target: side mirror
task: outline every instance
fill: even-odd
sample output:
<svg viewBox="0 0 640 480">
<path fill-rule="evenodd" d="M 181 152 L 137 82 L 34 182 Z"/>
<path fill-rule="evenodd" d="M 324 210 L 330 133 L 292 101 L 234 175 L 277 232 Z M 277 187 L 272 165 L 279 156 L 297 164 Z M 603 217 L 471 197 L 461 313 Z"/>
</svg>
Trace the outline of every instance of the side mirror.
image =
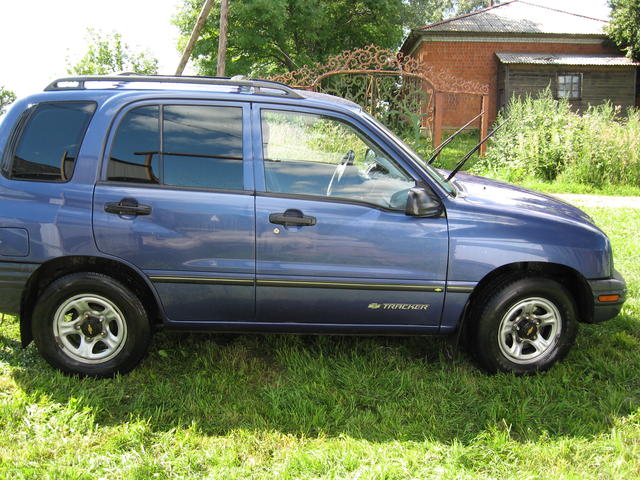
<svg viewBox="0 0 640 480">
<path fill-rule="evenodd" d="M 426 217 L 435 217 L 440 215 L 442 211 L 442 204 L 440 200 L 429 194 L 429 192 L 423 187 L 415 187 L 408 190 L 408 192 L 405 212 L 407 216 Z"/>
<path fill-rule="evenodd" d="M 368 163 L 375 162 L 377 156 L 374 150 L 367 148 L 364 158 L 365 163 Z"/>
</svg>

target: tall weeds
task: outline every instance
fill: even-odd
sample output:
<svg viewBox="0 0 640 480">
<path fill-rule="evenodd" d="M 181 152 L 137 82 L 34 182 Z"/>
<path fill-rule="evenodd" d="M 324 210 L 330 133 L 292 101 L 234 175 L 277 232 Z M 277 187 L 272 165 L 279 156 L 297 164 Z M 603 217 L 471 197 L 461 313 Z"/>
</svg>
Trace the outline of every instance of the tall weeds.
<svg viewBox="0 0 640 480">
<path fill-rule="evenodd" d="M 622 116 L 618 108 L 608 104 L 591 107 L 580 115 L 572 110 L 567 100 L 555 100 L 548 89 L 536 97 L 513 98 L 504 114 L 499 114 L 496 125 L 507 119 L 504 126 L 493 139 L 485 157 L 475 164 L 473 172 L 510 181 L 533 179 L 552 181 L 557 179 L 597 186 L 612 185 L 640 186 L 640 112 L 633 110 Z"/>
</svg>

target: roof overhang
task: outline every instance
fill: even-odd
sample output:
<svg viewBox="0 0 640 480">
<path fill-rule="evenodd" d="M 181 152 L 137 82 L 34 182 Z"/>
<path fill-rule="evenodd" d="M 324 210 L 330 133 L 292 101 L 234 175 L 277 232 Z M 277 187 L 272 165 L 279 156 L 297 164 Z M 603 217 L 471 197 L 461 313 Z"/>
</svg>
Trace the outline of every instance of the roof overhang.
<svg viewBox="0 0 640 480">
<path fill-rule="evenodd" d="M 519 52 L 515 53 L 503 52 L 497 52 L 496 55 L 501 63 L 507 65 L 546 65 L 551 66 L 555 65 L 564 66 L 586 66 L 609 67 L 634 67 L 640 65 L 640 63 L 621 55 L 583 55 L 569 54 L 547 53 L 525 53 Z"/>
</svg>

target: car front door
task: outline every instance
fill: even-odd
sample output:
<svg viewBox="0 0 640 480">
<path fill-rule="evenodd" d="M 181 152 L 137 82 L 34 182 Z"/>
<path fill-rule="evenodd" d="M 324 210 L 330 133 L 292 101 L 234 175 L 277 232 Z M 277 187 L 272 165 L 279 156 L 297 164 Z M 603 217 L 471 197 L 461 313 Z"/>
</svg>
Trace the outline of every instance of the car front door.
<svg viewBox="0 0 640 480">
<path fill-rule="evenodd" d="M 108 140 L 102 174 L 94 193 L 94 233 L 98 248 L 106 254 L 120 258 L 142 270 L 154 284 L 169 320 L 179 322 L 254 321 L 255 230 L 252 157 L 250 143 L 249 104 L 226 102 L 163 102 L 135 104 L 119 114 L 115 122 L 115 132 Z"/>
<path fill-rule="evenodd" d="M 311 323 L 333 325 L 404 325 L 439 326 L 444 296 L 448 240 L 447 223 L 444 214 L 430 219 L 408 216 L 405 212 L 408 190 L 416 185 L 416 174 L 397 157 L 380 147 L 380 139 L 364 125 L 341 114 L 310 109 L 301 111 L 261 104 L 253 108 L 254 134 L 254 157 L 260 159 L 256 164 L 256 292 L 257 320 L 263 322 Z"/>
</svg>

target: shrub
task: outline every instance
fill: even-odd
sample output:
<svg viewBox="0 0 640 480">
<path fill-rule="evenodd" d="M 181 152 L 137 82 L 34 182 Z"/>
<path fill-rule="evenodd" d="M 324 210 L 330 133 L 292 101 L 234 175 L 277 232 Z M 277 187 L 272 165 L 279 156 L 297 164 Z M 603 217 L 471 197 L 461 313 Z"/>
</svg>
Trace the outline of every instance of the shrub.
<svg viewBox="0 0 640 480">
<path fill-rule="evenodd" d="M 498 114 L 496 125 L 506 120 L 505 124 L 492 140 L 486 156 L 474 166 L 474 172 L 499 178 L 509 181 L 521 181 L 527 179 L 550 181 L 558 179 L 601 187 L 605 185 L 640 185 L 640 112 L 631 109 L 626 116 L 621 115 L 619 108 L 608 104 L 590 107 L 582 115 L 572 111 L 568 100 L 555 100 L 548 89 L 536 97 L 514 98 L 509 104 L 505 114 Z"/>
</svg>

